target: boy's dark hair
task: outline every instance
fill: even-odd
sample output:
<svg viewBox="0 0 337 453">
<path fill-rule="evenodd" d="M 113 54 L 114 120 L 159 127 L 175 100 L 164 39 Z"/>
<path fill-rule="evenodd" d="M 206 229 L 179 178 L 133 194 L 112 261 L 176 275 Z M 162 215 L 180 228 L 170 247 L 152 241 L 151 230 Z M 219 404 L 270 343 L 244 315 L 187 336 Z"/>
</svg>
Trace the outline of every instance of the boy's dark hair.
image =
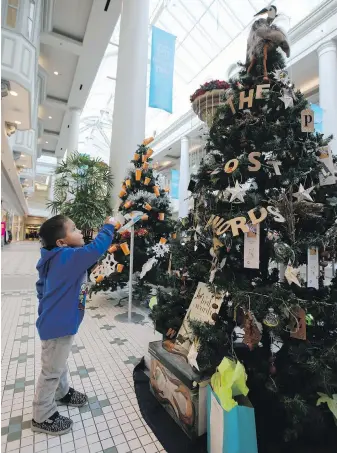
<svg viewBox="0 0 337 453">
<path fill-rule="evenodd" d="M 50 250 L 57 247 L 56 241 L 65 237 L 66 236 L 65 223 L 69 220 L 66 216 L 60 215 L 56 215 L 43 223 L 40 228 L 39 235 L 41 239 L 42 245 L 46 249 Z"/>
</svg>

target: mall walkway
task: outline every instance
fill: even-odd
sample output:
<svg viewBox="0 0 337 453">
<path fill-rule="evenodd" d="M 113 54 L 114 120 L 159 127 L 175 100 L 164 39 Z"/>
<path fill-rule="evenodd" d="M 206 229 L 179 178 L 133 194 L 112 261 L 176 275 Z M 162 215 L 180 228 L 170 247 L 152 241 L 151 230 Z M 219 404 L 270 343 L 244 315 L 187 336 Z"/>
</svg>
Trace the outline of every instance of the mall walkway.
<svg viewBox="0 0 337 453">
<path fill-rule="evenodd" d="M 148 342 L 154 338 L 153 327 L 147 317 L 142 324 L 126 324 L 117 322 L 114 318 L 118 314 L 125 312 L 125 308 L 114 307 L 115 301 L 108 300 L 106 295 L 94 296 L 92 301 L 88 305 L 84 322 L 77 337 L 68 363 L 72 385 L 78 390 L 87 392 L 91 404 L 80 409 L 62 407 L 61 413 L 72 418 L 74 422 L 73 432 L 60 437 L 33 434 L 30 429 L 30 424 L 34 385 L 40 369 L 40 346 L 35 327 L 37 304 L 35 289 L 36 274 L 35 267 L 39 254 L 39 243 L 25 242 L 13 244 L 2 249 L 2 374 L 2 452 L 23 453 L 75 453 L 125 453 L 129 452 L 140 453 L 164 452 L 162 447 L 141 417 L 134 392 L 132 372 L 135 363 L 146 353 Z"/>
</svg>

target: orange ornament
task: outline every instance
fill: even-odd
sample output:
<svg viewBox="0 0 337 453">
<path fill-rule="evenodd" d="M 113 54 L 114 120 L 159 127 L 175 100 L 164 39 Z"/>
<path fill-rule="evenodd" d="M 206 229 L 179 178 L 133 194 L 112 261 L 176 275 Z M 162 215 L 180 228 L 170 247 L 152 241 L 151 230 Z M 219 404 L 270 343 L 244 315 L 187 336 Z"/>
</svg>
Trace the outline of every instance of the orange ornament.
<svg viewBox="0 0 337 453">
<path fill-rule="evenodd" d="M 131 180 L 129 179 L 128 178 L 125 182 L 127 187 L 130 187 L 131 185 Z"/>
<path fill-rule="evenodd" d="M 96 283 L 99 283 L 104 280 L 104 276 L 102 275 L 98 275 L 96 279 Z"/>
<path fill-rule="evenodd" d="M 127 209 L 131 207 L 132 205 L 132 201 L 128 200 L 124 205 L 125 208 Z"/>
<path fill-rule="evenodd" d="M 147 157 L 151 157 L 154 151 L 152 150 L 154 149 L 149 148 L 151 149 L 148 149 L 147 153 Z"/>
<path fill-rule="evenodd" d="M 146 203 L 144 207 L 145 209 L 149 211 L 152 210 L 152 206 L 148 203 Z"/>
<path fill-rule="evenodd" d="M 165 213 L 159 213 L 158 216 L 159 220 L 162 221 L 165 219 Z"/>
<path fill-rule="evenodd" d="M 172 233 L 171 235 L 172 239 L 176 239 L 177 238 L 177 234 L 176 233 Z"/>
<path fill-rule="evenodd" d="M 122 189 L 119 194 L 119 197 L 122 198 L 127 194 L 125 193 L 127 193 L 125 189 L 122 188 Z"/>
<path fill-rule="evenodd" d="M 112 245 L 108 250 L 108 251 L 110 254 L 116 252 L 118 248 L 117 247 L 116 245 Z"/>
<path fill-rule="evenodd" d="M 144 181 L 144 185 L 148 185 L 150 183 L 151 179 L 152 178 L 146 177 Z"/>
<path fill-rule="evenodd" d="M 121 227 L 121 223 L 118 221 L 117 221 L 115 226 L 115 230 L 117 230 Z"/>
<path fill-rule="evenodd" d="M 128 246 L 127 242 L 125 242 L 120 245 L 120 246 L 123 252 L 126 256 L 130 254 L 129 246 Z"/>
<path fill-rule="evenodd" d="M 149 167 L 149 163 L 148 162 L 144 162 L 142 166 L 144 170 L 147 170 Z"/>
<path fill-rule="evenodd" d="M 167 239 L 163 237 L 161 238 L 160 239 L 159 243 L 162 244 L 166 244 L 167 240 Z"/>
<path fill-rule="evenodd" d="M 140 159 L 140 154 L 136 153 L 134 155 L 134 160 L 137 161 Z"/>
<path fill-rule="evenodd" d="M 151 143 L 154 139 L 154 137 L 150 137 L 148 138 L 143 140 L 143 145 L 146 146 Z"/>
<path fill-rule="evenodd" d="M 142 161 L 144 164 L 147 160 L 147 156 L 148 155 L 144 154 L 142 156 Z"/>
<path fill-rule="evenodd" d="M 149 215 L 145 214 L 141 217 L 141 220 L 146 221 L 148 220 L 148 216 Z"/>
<path fill-rule="evenodd" d="M 141 180 L 142 170 L 140 169 L 136 169 L 135 173 L 135 177 L 136 181 L 140 181 Z"/>
<path fill-rule="evenodd" d="M 123 271 L 124 265 L 122 264 L 117 264 L 117 272 L 120 273 Z"/>
</svg>

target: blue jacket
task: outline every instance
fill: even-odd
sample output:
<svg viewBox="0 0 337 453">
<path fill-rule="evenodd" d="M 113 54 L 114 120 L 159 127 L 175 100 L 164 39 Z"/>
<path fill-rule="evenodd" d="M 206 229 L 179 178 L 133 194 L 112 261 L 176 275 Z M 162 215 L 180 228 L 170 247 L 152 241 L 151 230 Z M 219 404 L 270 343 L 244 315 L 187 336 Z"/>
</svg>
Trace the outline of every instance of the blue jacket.
<svg viewBox="0 0 337 453">
<path fill-rule="evenodd" d="M 86 276 L 86 270 L 96 262 L 106 251 L 110 245 L 113 237 L 114 227 L 108 223 L 102 229 L 93 242 L 88 245 L 76 248 L 66 247 L 58 247 L 51 250 L 41 248 L 41 257 L 37 265 L 37 269 L 39 273 L 39 279 L 36 285 L 39 303 L 38 312 L 38 318 L 36 324 L 41 341 L 76 334 L 83 317 L 84 311 L 79 308 L 81 288 Z"/>
</svg>

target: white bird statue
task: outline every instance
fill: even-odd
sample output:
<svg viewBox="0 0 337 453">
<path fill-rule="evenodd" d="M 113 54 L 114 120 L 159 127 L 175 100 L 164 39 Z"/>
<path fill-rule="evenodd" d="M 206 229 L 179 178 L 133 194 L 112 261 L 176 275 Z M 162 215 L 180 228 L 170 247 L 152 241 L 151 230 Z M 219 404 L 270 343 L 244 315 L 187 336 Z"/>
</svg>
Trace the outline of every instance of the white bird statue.
<svg viewBox="0 0 337 453">
<path fill-rule="evenodd" d="M 274 48 L 280 47 L 286 54 L 289 59 L 290 53 L 290 47 L 285 32 L 280 29 L 277 25 L 273 24 L 274 19 L 277 17 L 277 8 L 272 5 L 270 7 L 264 8 L 253 17 L 262 15 L 267 13 L 268 14 L 267 18 L 260 18 L 253 23 L 247 42 L 247 63 L 249 66 L 246 72 L 249 74 L 255 65 L 258 57 L 263 54 L 263 61 L 264 75 L 263 80 L 269 81 L 267 69 L 267 61 L 268 51 Z"/>
</svg>

